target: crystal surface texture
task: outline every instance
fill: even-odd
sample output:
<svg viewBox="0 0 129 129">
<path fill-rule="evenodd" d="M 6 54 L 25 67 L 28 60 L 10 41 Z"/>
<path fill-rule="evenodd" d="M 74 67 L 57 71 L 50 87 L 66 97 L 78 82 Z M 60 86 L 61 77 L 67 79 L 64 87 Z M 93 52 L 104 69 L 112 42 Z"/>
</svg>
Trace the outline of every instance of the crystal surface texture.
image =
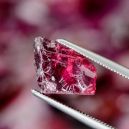
<svg viewBox="0 0 129 129">
<path fill-rule="evenodd" d="M 38 84 L 41 89 L 42 93 L 49 94 L 69 94 L 88 95 L 94 95 L 96 90 L 96 69 L 94 65 L 85 57 L 75 51 L 56 41 L 52 41 L 48 39 L 40 37 L 36 37 L 38 38 L 35 38 L 34 49 L 34 55 L 36 70 L 37 76 L 37 80 Z"/>
</svg>

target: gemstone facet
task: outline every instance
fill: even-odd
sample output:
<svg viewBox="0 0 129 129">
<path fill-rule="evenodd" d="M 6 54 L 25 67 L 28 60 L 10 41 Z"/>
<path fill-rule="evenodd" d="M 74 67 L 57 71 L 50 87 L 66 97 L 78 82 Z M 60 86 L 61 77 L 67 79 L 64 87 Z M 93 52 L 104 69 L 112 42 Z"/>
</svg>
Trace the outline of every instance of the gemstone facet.
<svg viewBox="0 0 129 129">
<path fill-rule="evenodd" d="M 96 69 L 94 65 L 85 57 L 73 50 L 67 47 L 56 41 L 52 41 L 45 38 L 40 37 L 36 37 L 38 38 L 35 38 L 34 51 L 34 56 L 36 69 L 37 77 L 37 81 L 43 93 L 48 94 L 72 94 L 87 95 L 91 95 L 95 94 L 96 88 Z"/>
</svg>

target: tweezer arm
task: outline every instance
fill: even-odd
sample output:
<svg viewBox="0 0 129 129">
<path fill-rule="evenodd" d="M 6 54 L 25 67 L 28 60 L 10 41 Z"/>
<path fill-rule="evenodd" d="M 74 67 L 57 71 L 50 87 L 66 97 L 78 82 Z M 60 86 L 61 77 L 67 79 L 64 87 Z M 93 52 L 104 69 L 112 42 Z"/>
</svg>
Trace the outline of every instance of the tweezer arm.
<svg viewBox="0 0 129 129">
<path fill-rule="evenodd" d="M 89 126 L 95 129 L 114 129 L 114 128 L 98 120 L 87 115 L 85 115 L 81 113 L 80 112 L 73 109 L 65 105 L 61 104 L 62 103 L 55 101 L 57 100 L 54 100 L 47 96 L 42 94 L 39 92 L 35 90 L 32 90 L 32 93 L 37 97 L 45 101 L 52 106 L 71 116 L 84 124 Z"/>
<path fill-rule="evenodd" d="M 112 61 L 108 59 L 97 54 L 85 49 L 78 46 L 65 40 L 61 39 L 57 39 L 58 42 L 68 47 L 69 48 L 70 48 L 76 51 L 89 59 L 104 67 L 124 77 L 128 79 L 129 79 L 129 69 Z"/>
</svg>

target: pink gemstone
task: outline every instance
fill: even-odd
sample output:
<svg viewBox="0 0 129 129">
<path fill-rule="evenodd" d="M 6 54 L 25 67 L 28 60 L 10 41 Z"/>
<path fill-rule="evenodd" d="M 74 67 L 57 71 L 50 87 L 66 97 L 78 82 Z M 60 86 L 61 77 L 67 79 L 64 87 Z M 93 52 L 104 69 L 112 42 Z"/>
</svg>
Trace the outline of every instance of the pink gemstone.
<svg viewBox="0 0 129 129">
<path fill-rule="evenodd" d="M 96 70 L 95 66 L 91 63 L 90 63 L 88 59 L 71 49 L 67 47 L 56 41 L 51 41 L 45 38 L 39 37 L 35 39 L 34 50 L 35 66 L 36 64 L 37 78 L 38 84 L 41 88 L 42 92 L 46 94 L 72 94 L 87 95 L 91 95 L 95 94 L 96 86 Z"/>
</svg>

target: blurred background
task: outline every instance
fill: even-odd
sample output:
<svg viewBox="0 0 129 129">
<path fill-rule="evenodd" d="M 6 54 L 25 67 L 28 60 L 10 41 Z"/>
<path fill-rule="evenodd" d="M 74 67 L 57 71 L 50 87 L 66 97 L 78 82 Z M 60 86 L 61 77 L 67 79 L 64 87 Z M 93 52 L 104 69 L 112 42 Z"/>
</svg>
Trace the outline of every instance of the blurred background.
<svg viewBox="0 0 129 129">
<path fill-rule="evenodd" d="M 63 38 L 102 55 L 119 63 L 129 68 L 129 14 L 128 16 L 129 8 L 129 0 L 0 0 L 0 129 L 90 129 L 77 121 L 55 109 L 33 96 L 30 91 L 31 88 L 38 87 L 36 82 L 33 54 L 33 45 L 34 37 L 39 36 L 45 36 L 51 39 Z M 91 115 L 120 129 L 129 129 L 129 81 L 95 64 L 97 68 L 97 91 L 95 96 L 60 96 L 54 95 L 53 97 L 64 103 Z"/>
</svg>

